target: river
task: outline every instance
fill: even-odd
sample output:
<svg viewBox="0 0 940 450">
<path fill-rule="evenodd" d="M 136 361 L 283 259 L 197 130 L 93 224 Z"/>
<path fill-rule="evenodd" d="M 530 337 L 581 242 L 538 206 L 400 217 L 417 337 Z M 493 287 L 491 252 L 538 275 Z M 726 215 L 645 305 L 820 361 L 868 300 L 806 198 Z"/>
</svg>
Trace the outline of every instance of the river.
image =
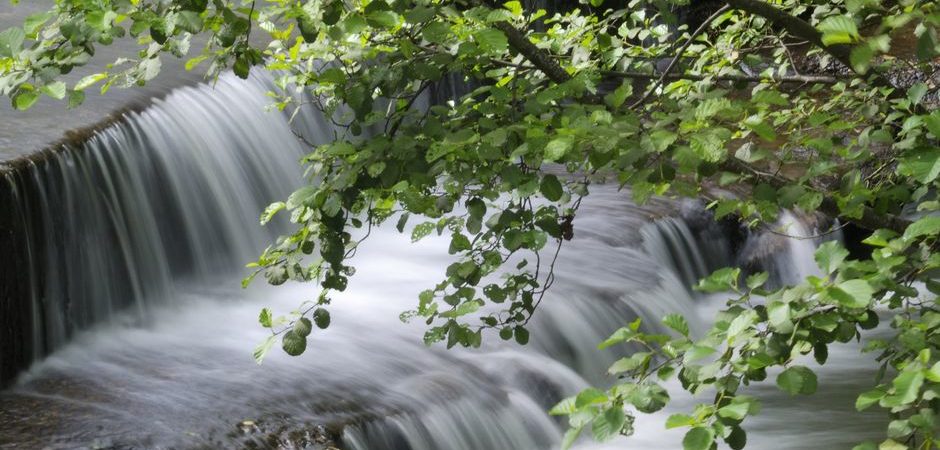
<svg viewBox="0 0 940 450">
<path fill-rule="evenodd" d="M 718 230 L 663 216 L 696 209 L 682 202 L 660 200 L 641 208 L 632 203 L 628 192 L 611 185 L 596 184 L 577 215 L 575 239 L 564 246 L 556 269 L 558 278 L 537 315 L 528 347 L 505 343 L 492 334 L 478 351 L 423 346 L 421 323 L 402 324 L 397 315 L 415 306 L 418 292 L 438 282 L 448 259 L 445 240 L 432 238 L 413 245 L 390 226 L 377 229 L 354 259 L 357 270 L 349 289 L 332 304 L 333 326 L 313 335 L 306 354 L 293 359 L 276 349 L 259 367 L 250 354 L 267 333 L 256 322 L 262 306 L 285 312 L 318 294 L 314 285 L 238 287 L 244 267 L 286 224 L 266 230 L 257 225 L 258 214 L 268 202 L 279 200 L 303 182 L 297 161 L 303 150 L 289 127 L 323 142 L 331 129 L 313 112 L 291 126 L 280 112 L 265 112 L 267 81 L 259 76 L 245 82 L 225 74 L 216 86 L 183 87 L 78 146 L 0 181 L 17 196 L 27 235 L 34 295 L 29 300 L 30 348 L 36 361 L 0 399 L 0 448 L 321 448 L 329 437 L 341 449 L 556 449 L 565 427 L 545 412 L 554 402 L 591 384 L 610 384 L 604 369 L 621 353 L 595 349 L 608 334 L 638 316 L 653 324 L 669 311 L 686 314 L 694 328 L 703 329 L 723 301 L 722 295 L 694 295 L 686 287 L 690 280 L 733 260 L 728 239 Z M 854 413 L 854 395 L 873 383 L 872 361 L 853 343 L 832 349 L 828 364 L 818 369 L 821 387 L 816 396 L 791 398 L 773 386 L 773 377 L 750 390 L 764 401 L 763 413 L 745 423 L 751 449 L 849 448 L 862 439 L 880 436 L 885 426 L 879 416 Z M 710 399 L 683 397 L 677 383 L 668 385 L 675 400 L 664 412 L 638 417 L 636 435 L 605 444 L 581 440 L 578 449 L 679 449 L 683 430 L 664 430 L 665 417 Z M 783 243 L 768 262 L 787 278 L 813 270 L 811 243 L 796 240 Z"/>
</svg>

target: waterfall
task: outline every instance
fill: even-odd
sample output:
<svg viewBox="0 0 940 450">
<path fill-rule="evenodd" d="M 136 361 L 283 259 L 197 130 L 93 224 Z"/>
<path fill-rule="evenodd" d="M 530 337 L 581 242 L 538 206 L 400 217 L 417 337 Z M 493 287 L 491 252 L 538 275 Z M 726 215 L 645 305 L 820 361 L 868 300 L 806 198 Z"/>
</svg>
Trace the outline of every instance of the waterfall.
<svg viewBox="0 0 940 450">
<path fill-rule="evenodd" d="M 818 245 L 828 240 L 842 240 L 837 221 L 828 229 L 820 227 L 818 218 L 814 216 L 801 215 L 785 210 L 780 215 L 776 223 L 754 231 L 748 237 L 738 257 L 738 265 L 745 267 L 750 271 L 766 271 L 769 275 L 769 286 L 795 285 L 809 276 L 820 276 L 821 274 L 814 258 L 815 251 Z"/>
<path fill-rule="evenodd" d="M 446 239 L 433 237 L 414 244 L 390 227 L 378 227 L 352 261 L 358 273 L 330 307 L 334 325 L 313 334 L 306 354 L 294 359 L 275 349 L 261 367 L 251 359 L 251 349 L 269 333 L 256 324 L 262 306 L 284 313 L 318 294 L 316 286 L 295 284 L 238 288 L 244 264 L 254 258 L 287 224 L 256 225 L 265 204 L 283 198 L 304 182 L 298 160 L 304 152 L 282 112 L 267 112 L 269 80 L 259 77 L 244 82 L 226 74 L 214 85 L 179 89 L 146 109 L 24 169 L 5 173 L 0 204 L 13 212 L 0 217 L 0 229 L 17 235 L 16 241 L 0 237 L 0 251 L 9 247 L 21 271 L 0 270 L 0 301 L 0 360 L 37 360 L 12 388 L 0 393 L 0 441 L 19 447 L 301 448 L 329 441 L 344 449 L 543 449 L 557 447 L 563 432 L 562 423 L 544 413 L 553 403 L 590 385 L 611 385 L 605 368 L 629 348 L 595 349 L 610 333 L 638 317 L 653 330 L 665 313 L 685 313 L 695 331 L 703 330 L 721 299 L 699 296 L 688 289 L 696 278 L 731 262 L 729 240 L 707 220 L 690 216 L 650 221 L 685 208 L 661 199 L 641 209 L 627 200 L 630 194 L 611 185 L 594 185 L 577 214 L 574 240 L 564 244 L 556 269 L 556 281 L 533 320 L 531 344 L 523 348 L 488 334 L 482 349 L 426 348 L 421 342 L 424 323 L 401 324 L 398 313 L 414 307 L 418 292 L 438 282 L 449 259 Z M 299 116 L 298 133 L 323 142 L 333 135 L 325 119 L 309 111 Z M 662 416 L 635 438 L 652 448 L 676 448 L 679 442 L 662 434 Z M 580 449 L 604 448 L 583 440 Z"/>
<path fill-rule="evenodd" d="M 269 89 L 263 79 L 247 83 L 230 76 L 222 76 L 214 89 L 200 87 L 179 89 L 140 113 L 129 113 L 123 121 L 95 134 L 88 141 L 60 151 L 7 179 L 20 211 L 29 212 L 24 239 L 30 270 L 32 339 L 28 344 L 34 357 L 50 352 L 66 343 L 76 332 L 128 311 L 139 320 L 152 305 L 174 298 L 174 283 L 184 279 L 204 279 L 234 270 L 257 255 L 274 236 L 257 225 L 258 213 L 267 203 L 283 198 L 302 181 L 298 160 L 303 151 L 280 114 L 263 114 L 268 102 L 264 94 Z"/>
</svg>

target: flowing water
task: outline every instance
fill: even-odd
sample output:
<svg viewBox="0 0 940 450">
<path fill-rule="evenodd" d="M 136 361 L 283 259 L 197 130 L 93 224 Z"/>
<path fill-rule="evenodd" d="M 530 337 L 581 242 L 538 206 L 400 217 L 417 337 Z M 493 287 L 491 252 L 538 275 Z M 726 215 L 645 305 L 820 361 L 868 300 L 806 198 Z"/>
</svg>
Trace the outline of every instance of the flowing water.
<svg viewBox="0 0 940 450">
<path fill-rule="evenodd" d="M 316 296 L 316 286 L 292 284 L 275 288 L 259 284 L 240 290 L 243 267 L 273 238 L 273 231 L 256 226 L 258 214 L 268 202 L 281 199 L 303 182 L 297 162 L 303 151 L 282 114 L 265 111 L 267 82 L 257 78 L 245 83 L 225 75 L 215 87 L 182 88 L 148 109 L 98 134 L 83 146 L 56 155 L 22 173 L 8 174 L 4 188 L 15 190 L 28 225 L 33 291 L 29 310 L 33 323 L 30 344 L 37 361 L 12 388 L 0 393 L 0 448 L 317 448 L 327 436 L 343 449 L 545 449 L 557 447 L 564 425 L 544 412 L 556 401 L 591 384 L 607 384 L 606 368 L 619 354 L 595 349 L 598 342 L 638 316 L 653 325 L 666 313 L 682 312 L 699 331 L 722 302 L 721 296 L 697 296 L 687 287 L 697 278 L 735 259 L 729 240 L 719 228 L 661 216 L 687 207 L 663 201 L 641 209 L 613 186 L 595 185 L 576 219 L 576 238 L 562 249 L 555 282 L 536 319 L 528 347 L 504 343 L 492 334 L 479 350 L 428 348 L 421 343 L 422 323 L 401 324 L 397 315 L 415 305 L 418 292 L 438 281 L 448 260 L 445 240 L 429 239 L 414 245 L 388 226 L 376 230 L 353 261 L 358 273 L 331 307 L 333 326 L 315 333 L 304 356 L 293 358 L 274 350 L 260 367 L 251 359 L 252 348 L 266 336 L 256 320 L 262 306 L 285 312 Z M 844 346 L 820 372 L 820 395 L 795 401 L 768 385 L 752 388 L 765 402 L 765 413 L 745 423 L 753 449 L 845 448 L 882 427 L 877 417 L 855 417 L 853 392 L 864 389 L 873 375 L 855 346 Z M 637 418 L 637 435 L 606 444 L 579 441 L 580 449 L 624 448 L 679 449 L 682 430 L 664 430 L 665 417 L 706 399 L 681 396 L 678 385 L 670 385 L 676 401 L 666 411 Z M 784 251 L 763 261 L 785 283 L 812 267 L 812 241 L 781 238 Z M 314 113 L 293 125 L 306 135 L 328 140 L 331 129 Z"/>
</svg>

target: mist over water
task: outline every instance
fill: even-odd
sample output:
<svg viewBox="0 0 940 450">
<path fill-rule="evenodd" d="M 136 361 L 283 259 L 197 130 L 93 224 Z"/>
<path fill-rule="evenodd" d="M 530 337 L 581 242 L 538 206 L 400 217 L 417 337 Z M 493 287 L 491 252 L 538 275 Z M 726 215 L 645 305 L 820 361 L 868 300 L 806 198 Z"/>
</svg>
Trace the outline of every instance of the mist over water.
<svg viewBox="0 0 940 450">
<path fill-rule="evenodd" d="M 343 449 L 556 449 L 565 425 L 545 413 L 555 402 L 592 384 L 611 384 L 605 370 L 624 350 L 598 351 L 595 346 L 613 331 L 639 317 L 652 327 L 667 313 L 684 313 L 695 331 L 702 332 L 725 298 L 695 294 L 689 287 L 694 280 L 734 260 L 728 241 L 716 228 L 693 229 L 683 218 L 656 218 L 683 208 L 662 200 L 642 209 L 629 202 L 629 192 L 595 184 L 575 220 L 575 239 L 564 246 L 556 268 L 557 280 L 534 318 L 531 343 L 523 348 L 488 334 L 479 350 L 423 346 L 423 323 L 401 323 L 398 314 L 415 306 L 419 291 L 438 283 L 448 262 L 447 241 L 433 237 L 415 244 L 389 226 L 376 229 L 352 262 L 357 271 L 347 292 L 334 296 L 331 328 L 314 332 L 304 356 L 292 358 L 275 348 L 260 367 L 251 357 L 252 349 L 268 335 L 256 322 L 263 306 L 284 314 L 319 294 L 314 285 L 238 287 L 245 263 L 253 259 L 285 224 L 266 229 L 256 224 L 264 205 L 284 198 L 303 182 L 298 161 L 304 151 L 283 114 L 265 111 L 267 83 L 263 78 L 243 82 L 224 75 L 214 89 L 204 86 L 178 90 L 156 105 L 97 135 L 82 148 L 69 150 L 6 181 L 20 195 L 21 207 L 40 211 L 29 236 L 36 293 L 31 300 L 36 362 L 12 389 L 0 393 L 0 448 L 305 448 L 324 429 Z M 847 448 L 882 428 L 876 418 L 854 415 L 854 394 L 870 382 L 869 364 L 854 345 L 833 348 L 829 363 L 820 370 L 820 393 L 794 401 L 773 387 L 773 376 L 752 391 L 764 401 L 764 413 L 744 424 L 753 449 Z M 680 449 L 683 430 L 664 430 L 665 417 L 711 399 L 682 397 L 679 383 L 670 383 L 675 402 L 658 414 L 637 416 L 636 435 L 607 444 L 579 441 L 580 449 Z M 784 284 L 811 270 L 814 241 L 775 237 L 782 250 L 764 259 Z M 332 134 L 323 120 L 312 113 L 293 126 L 306 135 L 326 139 Z"/>
</svg>

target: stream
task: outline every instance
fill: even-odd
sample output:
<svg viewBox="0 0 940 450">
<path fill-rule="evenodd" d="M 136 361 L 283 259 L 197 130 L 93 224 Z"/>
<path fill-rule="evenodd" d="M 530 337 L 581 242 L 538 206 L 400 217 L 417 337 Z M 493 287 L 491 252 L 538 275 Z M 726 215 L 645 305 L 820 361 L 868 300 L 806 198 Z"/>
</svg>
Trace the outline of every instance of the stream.
<svg viewBox="0 0 940 450">
<path fill-rule="evenodd" d="M 575 239 L 563 247 L 556 270 L 557 280 L 536 315 L 530 344 L 522 347 L 489 334 L 477 350 L 424 346 L 422 322 L 402 324 L 398 314 L 415 306 L 419 292 L 439 281 L 449 260 L 446 239 L 430 238 L 415 244 L 388 225 L 377 228 L 352 261 L 358 272 L 330 307 L 333 326 L 313 334 L 306 354 L 293 358 L 275 348 L 261 366 L 252 359 L 252 350 L 268 333 L 256 323 L 263 306 L 284 314 L 317 295 L 316 286 L 299 284 L 271 287 L 259 281 L 243 291 L 239 285 L 245 267 L 287 224 L 258 227 L 259 212 L 303 183 L 298 159 L 304 150 L 290 128 L 322 143 L 332 135 L 324 119 L 311 111 L 292 124 L 279 112 L 266 112 L 268 80 L 257 76 L 246 82 L 225 74 L 215 86 L 182 87 L 85 142 L 20 171 L 1 174 L 0 186 L 13 192 L 19 207 L 13 212 L 26 226 L 32 288 L 29 347 L 35 362 L 10 389 L 0 392 L 0 448 L 160 448 L 224 448 L 459 449 L 549 449 L 558 447 L 565 424 L 545 413 L 555 402 L 588 386 L 611 384 L 605 370 L 625 349 L 596 350 L 597 343 L 638 316 L 651 325 L 671 311 L 685 314 L 694 329 L 704 330 L 725 297 L 693 293 L 688 287 L 695 279 L 735 261 L 730 238 L 718 227 L 684 219 L 697 205 L 660 199 L 640 208 L 631 202 L 629 192 L 612 185 L 594 185 L 575 219 Z M 750 450 L 845 448 L 883 434 L 883 417 L 855 413 L 854 397 L 873 382 L 873 364 L 856 343 L 833 347 L 825 368 L 806 361 L 819 375 L 820 392 L 810 397 L 791 398 L 768 381 L 748 389 L 763 401 L 763 413 L 745 423 Z M 689 398 L 675 381 L 667 384 L 674 401 L 662 412 L 637 417 L 635 435 L 600 445 L 584 438 L 575 445 L 580 449 L 680 449 L 683 430 L 665 430 L 668 414 L 689 411 L 696 402 L 710 402 L 707 393 Z M 764 263 L 785 283 L 813 271 L 812 241 L 777 238 Z M 753 234 L 746 245 L 770 245 Z M 791 216 L 798 233 L 812 233 Z"/>
</svg>

